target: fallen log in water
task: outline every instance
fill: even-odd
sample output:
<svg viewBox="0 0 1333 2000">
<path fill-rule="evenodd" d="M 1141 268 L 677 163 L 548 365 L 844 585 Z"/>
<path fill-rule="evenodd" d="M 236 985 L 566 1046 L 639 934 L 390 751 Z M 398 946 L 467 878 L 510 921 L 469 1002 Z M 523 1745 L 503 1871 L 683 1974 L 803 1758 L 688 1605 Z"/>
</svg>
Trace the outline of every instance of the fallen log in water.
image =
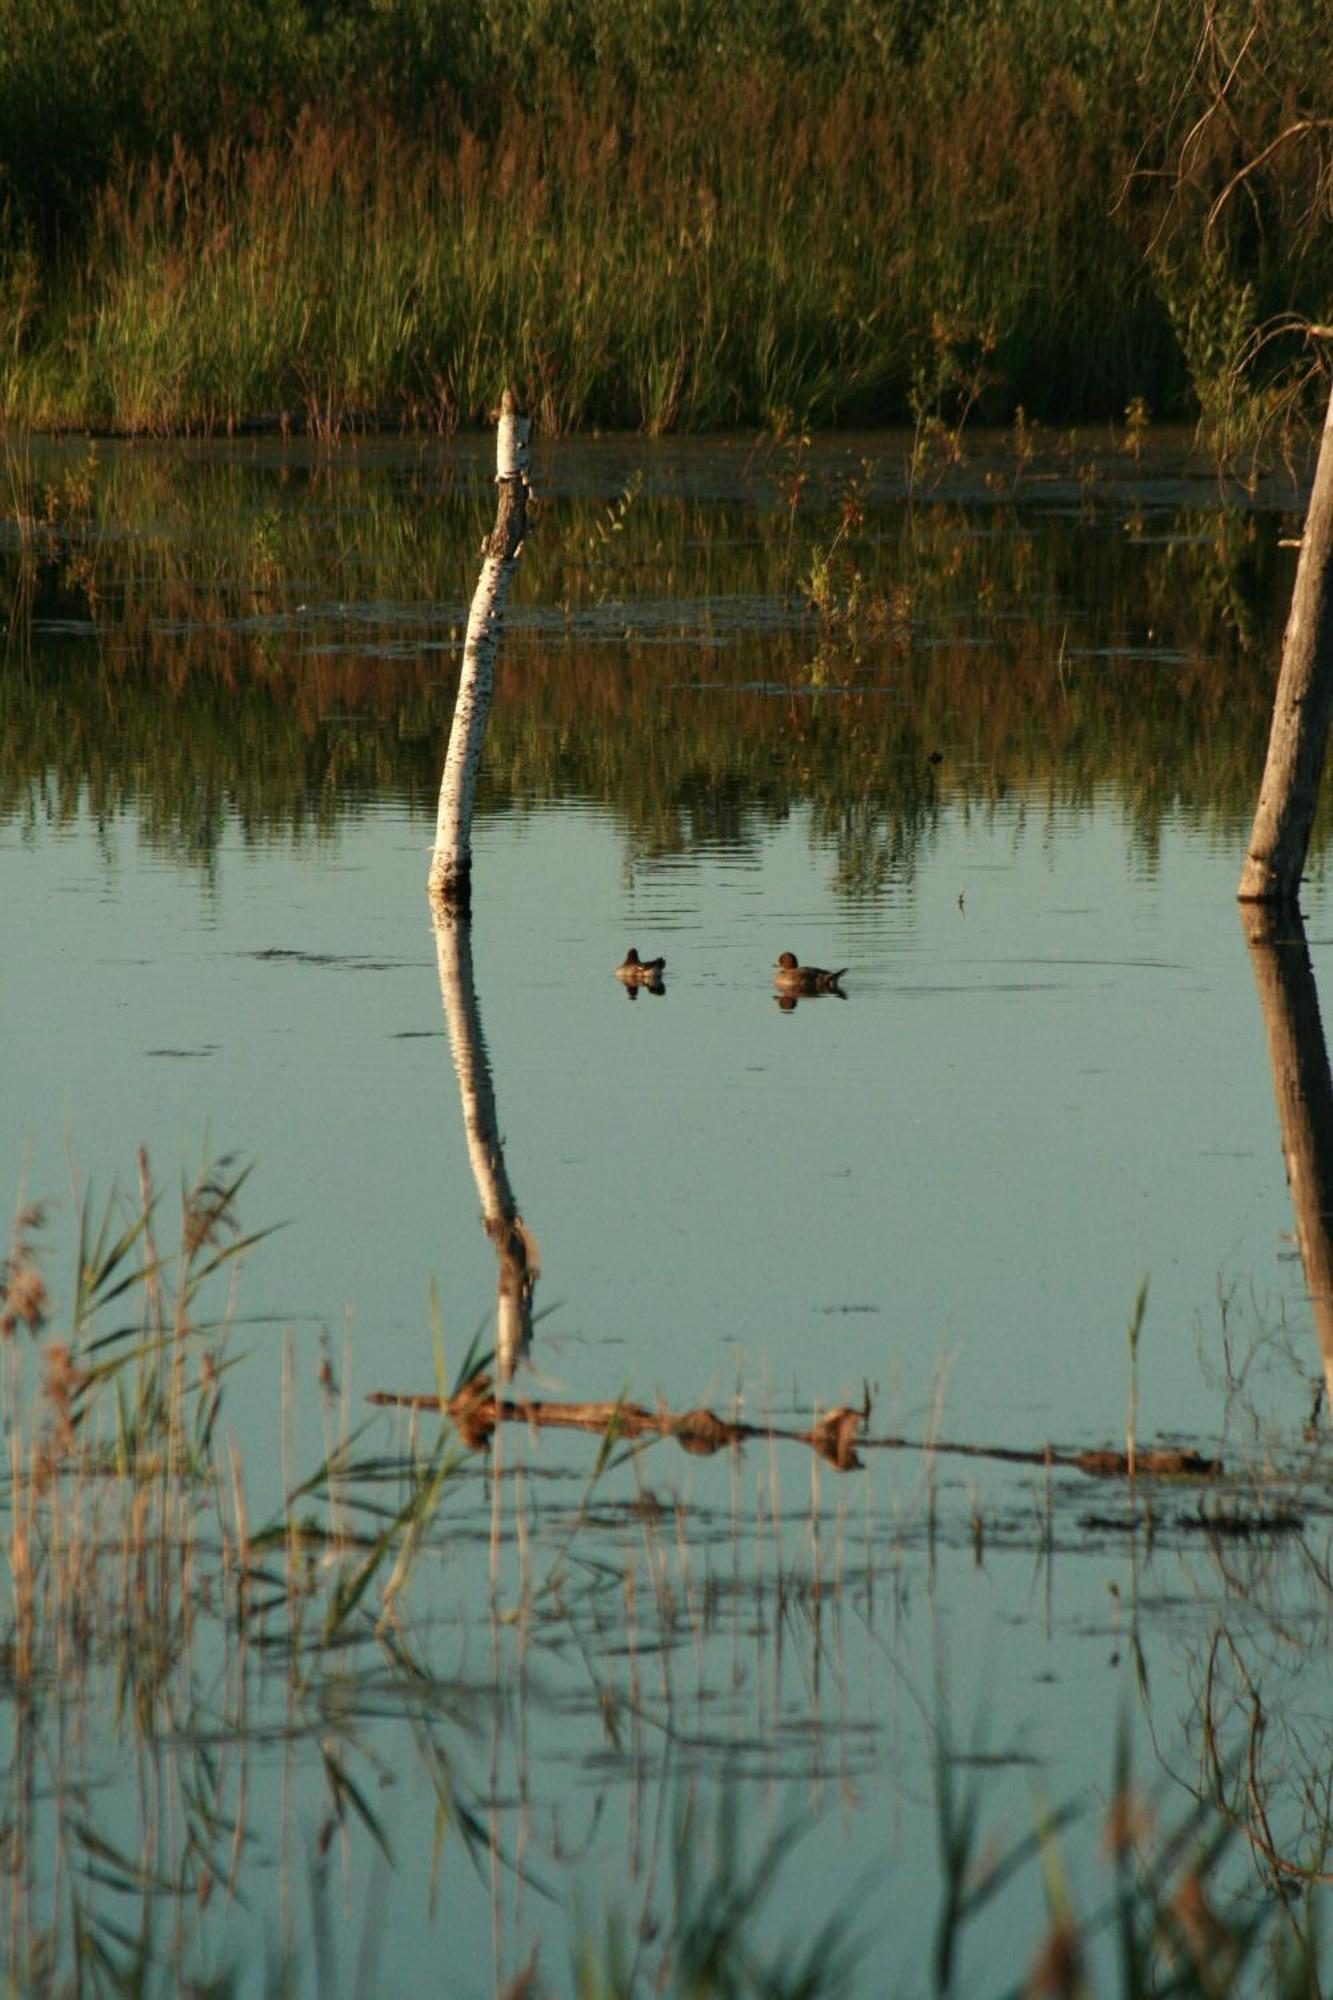
<svg viewBox="0 0 1333 2000">
<path fill-rule="evenodd" d="M 870 1408 L 868 1395 L 862 1409 L 840 1405 L 805 1431 L 724 1419 L 703 1407 L 679 1413 L 623 1401 L 561 1402 L 497 1396 L 485 1373 L 473 1377 L 449 1398 L 428 1392 L 371 1391 L 366 1399 L 377 1406 L 432 1410 L 449 1418 L 468 1447 L 482 1447 L 500 1423 L 524 1423 L 531 1427 L 575 1429 L 612 1438 L 672 1437 L 689 1453 L 704 1456 L 757 1439 L 806 1443 L 837 1470 L 852 1470 L 863 1464 L 855 1449 L 934 1453 L 1078 1471 L 1093 1477 L 1124 1478 L 1130 1474 L 1127 1453 L 1106 1449 L 1071 1452 L 1049 1448 L 1031 1449 L 863 1435 Z M 1158 1448 L 1136 1452 L 1135 1475 L 1141 1477 L 1199 1480 L 1221 1476 L 1222 1464 L 1190 1448 Z"/>
<path fill-rule="evenodd" d="M 1125 1450 L 1100 1448 L 1071 1451 L 1049 1446 L 1039 1448 L 1009 1447 L 937 1440 L 924 1441 L 902 1437 L 866 1438 L 861 1441 L 865 1449 L 916 1451 L 1078 1471 L 1092 1477 L 1131 1477 L 1131 1465 Z M 1159 1478 L 1211 1479 L 1223 1474 L 1222 1460 L 1209 1457 L 1192 1448 L 1165 1447 L 1136 1450 L 1132 1475 Z"/>
<path fill-rule="evenodd" d="M 687 1452 L 704 1457 L 751 1440 L 774 1439 L 808 1444 L 838 1470 L 851 1470 L 860 1464 L 853 1446 L 868 1413 L 840 1406 L 804 1432 L 726 1420 L 704 1407 L 678 1413 L 621 1401 L 561 1402 L 496 1397 L 486 1376 L 480 1375 L 446 1399 L 430 1393 L 371 1391 L 367 1398 L 372 1404 L 439 1411 L 453 1422 L 464 1442 L 473 1447 L 483 1445 L 499 1423 L 523 1422 L 533 1427 L 574 1429 L 612 1437 L 673 1437 Z"/>
</svg>

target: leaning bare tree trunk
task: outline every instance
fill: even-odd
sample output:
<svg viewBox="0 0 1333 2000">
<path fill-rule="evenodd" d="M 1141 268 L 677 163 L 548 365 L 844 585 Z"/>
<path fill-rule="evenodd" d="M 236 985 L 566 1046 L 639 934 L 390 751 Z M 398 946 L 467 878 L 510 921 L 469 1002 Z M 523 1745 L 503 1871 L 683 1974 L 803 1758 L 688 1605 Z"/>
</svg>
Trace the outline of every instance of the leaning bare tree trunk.
<svg viewBox="0 0 1333 2000">
<path fill-rule="evenodd" d="M 471 606 L 451 734 L 440 791 L 436 836 L 427 890 L 435 908 L 468 914 L 471 900 L 471 825 L 504 608 L 526 527 L 530 421 L 519 415 L 512 390 L 504 391 L 497 440 L 498 507 L 494 529 L 483 545 L 483 566 Z"/>
<path fill-rule="evenodd" d="M 1318 797 L 1333 703 L 1333 399 L 1330 395 L 1287 624 L 1264 775 L 1249 846 L 1237 893 L 1245 901 L 1294 902 L 1297 897 Z"/>
<path fill-rule="evenodd" d="M 437 908 L 433 918 L 442 1001 L 460 1093 L 469 1159 L 481 1204 L 483 1227 L 497 1255 L 496 1367 L 501 1380 L 506 1382 L 531 1345 L 533 1290 L 541 1270 L 536 1241 L 521 1218 L 506 1170 L 490 1071 L 476 998 L 468 921 Z"/>
<path fill-rule="evenodd" d="M 1329 1406 L 1333 1410 L 1333 1086 L 1312 965 L 1299 912 L 1249 906 L 1241 913 L 1264 1020 L 1296 1235 L 1312 1309 Z"/>
</svg>

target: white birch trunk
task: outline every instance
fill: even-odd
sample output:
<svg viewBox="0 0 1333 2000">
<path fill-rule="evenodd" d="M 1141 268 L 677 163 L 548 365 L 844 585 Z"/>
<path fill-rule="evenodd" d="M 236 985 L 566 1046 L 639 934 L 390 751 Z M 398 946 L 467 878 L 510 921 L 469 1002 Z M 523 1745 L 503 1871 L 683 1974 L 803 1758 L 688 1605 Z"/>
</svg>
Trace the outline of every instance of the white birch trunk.
<svg viewBox="0 0 1333 2000">
<path fill-rule="evenodd" d="M 493 1087 L 475 993 L 468 920 L 437 909 L 433 919 L 442 1002 L 460 1094 L 469 1160 L 481 1205 L 483 1226 L 496 1251 L 498 1270 L 496 1338 L 496 1368 L 501 1380 L 507 1381 L 531 1345 L 533 1290 L 541 1269 L 536 1242 L 523 1222 L 508 1179 L 498 1127 Z"/>
<path fill-rule="evenodd" d="M 1317 802 L 1333 705 L 1333 393 L 1325 420 L 1294 584 L 1260 795 L 1237 895 L 1247 901 L 1292 902 L 1297 898 Z"/>
<path fill-rule="evenodd" d="M 526 526 L 530 422 L 518 414 L 513 391 L 505 390 L 497 435 L 498 506 L 495 527 L 483 546 L 483 566 L 471 606 L 451 734 L 442 779 L 428 892 L 435 908 L 467 914 L 471 901 L 471 826 L 504 609 Z"/>
</svg>

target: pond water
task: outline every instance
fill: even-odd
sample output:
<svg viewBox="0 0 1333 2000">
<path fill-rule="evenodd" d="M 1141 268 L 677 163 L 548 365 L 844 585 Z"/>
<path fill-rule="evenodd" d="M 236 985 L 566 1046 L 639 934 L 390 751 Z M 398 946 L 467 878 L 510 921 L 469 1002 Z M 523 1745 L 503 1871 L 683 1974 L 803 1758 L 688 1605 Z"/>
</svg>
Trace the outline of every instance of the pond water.
<svg viewBox="0 0 1333 2000">
<path fill-rule="evenodd" d="M 495 1103 L 503 1167 L 539 1263 L 531 1347 L 511 1391 L 542 1402 L 631 1402 L 801 1431 L 838 1406 L 864 1413 L 858 1466 L 778 1438 L 695 1459 L 664 1441 L 599 1462 L 598 1438 L 518 1424 L 460 1459 L 411 1575 L 411 1646 L 375 1636 L 298 1677 L 219 1631 L 189 1667 L 189 1699 L 136 1731 L 109 1646 L 77 1701 L 80 1749 L 33 1779 L 37 1721 L 9 1699 L 11 1823 L 33 1823 L 23 1938 L 60 1934 L 71 1879 L 111 1956 L 150 1935 L 163 1984 L 217 1974 L 259 1992 L 288 1948 L 300 1991 L 398 1990 L 419 1979 L 456 1994 L 510 1991 L 535 1951 L 539 1991 L 576 1991 L 578 1950 L 646 1992 L 682 1904 L 736 1875 L 756 1948 L 787 1966 L 815 1951 L 833 1992 L 1010 1991 L 1046 1937 L 1053 1853 L 1089 1916 L 1111 1891 L 1099 1845 L 1122 1736 L 1162 1832 L 1228 1789 L 1255 1701 L 1285 1719 L 1262 1795 L 1275 1840 L 1308 1845 L 1326 1713 L 1323 1360 L 1285 1169 L 1263 972 L 1234 904 L 1299 533 L 1301 490 L 1285 478 L 1226 488 L 1175 439 L 1138 458 L 1107 438 L 976 442 L 958 466 L 921 465 L 904 438 L 776 444 L 587 440 L 540 451 L 538 522 L 517 571 L 487 744 L 466 950 L 436 948 L 424 892 L 435 799 L 478 543 L 492 506 L 490 443 L 35 448 L 10 470 L 27 512 L 0 545 L 9 612 L 0 729 L 6 1124 L 15 1192 L 47 1199 L 52 1317 L 72 1311 L 76 1204 L 135 1189 L 138 1145 L 166 1188 L 218 1153 L 254 1163 L 240 1200 L 245 1227 L 284 1226 L 248 1251 L 236 1294 L 222 1424 L 260 1521 L 371 1411 L 357 1451 L 402 1466 L 439 1419 L 368 1406 L 370 1393 L 430 1393 L 494 1334 L 497 1252 L 482 1227 L 458 1076 L 465 1016 Z M 1047 1809 L 1079 1808 L 1045 1856 L 991 1880 L 942 1965 L 943 1836 L 976 1786 L 976 1864 L 1031 1842 Z M 1094 1481 L 1063 1461 L 1125 1444 L 1132 1388 L 1137 1441 L 1222 1459 L 1222 1487 Z M 1298 971 L 1325 978 L 1333 940 L 1322 823 L 1313 850 Z M 192 1791 L 204 1753 L 234 1858 L 191 1875 Z M 779 1005 L 771 968 L 781 950 L 845 972 L 838 995 Z M 155 1877 L 99 1889 L 98 1849 L 70 1831 L 76 1817 Z M 628 947 L 667 958 L 663 992 L 628 993 L 611 975 Z M 1251 1829 L 1234 1856 L 1237 1894 L 1264 1885 Z M 773 1840 L 792 1838 L 766 1895 L 750 1879 Z"/>
</svg>

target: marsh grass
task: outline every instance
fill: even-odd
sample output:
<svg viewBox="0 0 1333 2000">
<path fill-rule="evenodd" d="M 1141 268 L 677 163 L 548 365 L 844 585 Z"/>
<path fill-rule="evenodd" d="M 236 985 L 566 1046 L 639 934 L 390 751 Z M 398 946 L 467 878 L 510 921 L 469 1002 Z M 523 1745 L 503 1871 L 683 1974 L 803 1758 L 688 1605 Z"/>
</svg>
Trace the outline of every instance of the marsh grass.
<svg viewBox="0 0 1333 2000">
<path fill-rule="evenodd" d="M 713 7 L 589 0 L 517 20 L 489 6 L 441 18 L 409 5 L 272 12 L 242 0 L 195 0 L 180 24 L 137 0 L 116 0 L 94 51 L 77 8 L 6 0 L 0 13 L 0 186 L 12 189 L 0 257 L 0 418 L 138 432 L 216 431 L 258 421 L 302 426 L 329 444 L 366 423 L 445 429 L 478 421 L 512 383 L 545 430 L 913 422 L 922 469 L 953 452 L 969 415 L 1118 416 L 1131 404 L 1199 416 L 1219 451 L 1243 449 L 1281 416 L 1310 370 L 1301 329 L 1328 293 L 1328 247 L 1315 223 L 1327 184 L 1322 135 L 1333 50 L 1307 10 L 1273 9 L 1244 35 L 1232 12 L 1097 7 L 1094 0 L 1026 0 L 1014 9 L 802 1 L 776 16 L 746 0 Z M 1268 152 L 1284 92 L 1306 112 L 1296 137 Z"/>
<path fill-rule="evenodd" d="M 761 421 L 796 407 L 823 423 L 888 411 L 902 368 L 910 299 L 885 320 L 882 260 L 870 236 L 884 187 L 900 182 L 893 158 L 868 159 L 854 185 L 835 167 L 852 104 L 834 104 L 793 136 L 782 98 L 762 93 L 727 111 L 736 151 L 719 141 L 710 104 L 637 126 L 624 123 L 614 104 L 565 100 L 542 123 L 515 108 L 495 136 L 439 152 L 390 127 L 337 130 L 306 121 L 291 138 L 148 166 L 99 198 L 87 261 L 51 288 L 29 386 L 0 387 L 0 405 L 40 423 L 79 422 L 130 431 L 223 430 L 259 417 L 296 423 L 333 442 L 346 428 L 401 421 L 442 429 L 478 421 L 511 381 L 547 432 L 598 424 L 658 431 Z M 854 237 L 872 252 L 851 267 L 837 247 Z"/>
</svg>

